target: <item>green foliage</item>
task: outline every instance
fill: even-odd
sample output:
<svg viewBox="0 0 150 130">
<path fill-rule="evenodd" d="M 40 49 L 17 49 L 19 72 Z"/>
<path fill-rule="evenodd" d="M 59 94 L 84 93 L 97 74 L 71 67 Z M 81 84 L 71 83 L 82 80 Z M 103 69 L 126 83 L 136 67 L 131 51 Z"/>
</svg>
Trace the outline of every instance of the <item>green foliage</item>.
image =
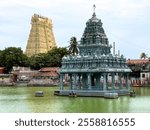
<svg viewBox="0 0 150 130">
<path fill-rule="evenodd" d="M 31 68 L 34 69 L 38 70 L 39 69 L 43 67 L 44 67 L 45 63 L 45 58 L 46 54 L 44 53 L 39 53 L 41 54 L 34 55 L 30 57 L 29 58 L 29 63 Z"/>
<path fill-rule="evenodd" d="M 47 53 L 43 53 L 36 55 L 31 56 L 29 59 L 30 63 L 30 67 L 33 69 L 36 69 L 37 70 L 43 67 L 60 67 L 61 65 L 61 61 L 63 56 L 68 54 L 67 49 L 65 48 L 58 48 L 56 47 L 54 48 Z"/>
<path fill-rule="evenodd" d="M 57 67 L 61 67 L 61 63 L 62 59 L 63 56 L 68 54 L 68 53 L 66 48 L 55 48 L 57 47 L 54 48 L 50 51 L 47 53 L 47 58 L 46 56 L 47 61 L 46 66 Z"/>
<path fill-rule="evenodd" d="M 51 50 L 47 53 L 42 53 L 28 57 L 25 55 L 21 49 L 22 48 L 10 47 L 4 50 L 0 51 L 0 66 L 1 66 L 5 67 L 8 72 L 10 72 L 13 66 L 18 66 L 31 67 L 31 69 L 35 69 L 37 70 L 43 67 L 61 67 L 61 62 L 62 58 L 64 55 L 68 55 L 68 52 L 66 48 L 58 48 L 56 47 Z"/>
<path fill-rule="evenodd" d="M 3 66 L 3 54 L 2 56 L 3 51 L 0 50 L 0 66 Z"/>
<path fill-rule="evenodd" d="M 4 49 L 6 50 L 0 51 L 0 65 L 5 67 L 8 72 L 12 69 L 13 66 L 28 66 L 27 60 L 28 62 L 28 58 L 25 54 L 24 56 L 22 49 L 21 51 L 21 48 L 11 47 L 9 47 L 7 48 Z"/>
<path fill-rule="evenodd" d="M 147 58 L 147 54 L 143 52 L 142 52 L 140 56 L 141 59 L 143 59 Z"/>
<path fill-rule="evenodd" d="M 72 36 L 74 37 L 71 37 L 70 42 L 69 53 L 73 55 L 79 54 L 78 53 L 77 41 L 76 37 Z"/>
</svg>

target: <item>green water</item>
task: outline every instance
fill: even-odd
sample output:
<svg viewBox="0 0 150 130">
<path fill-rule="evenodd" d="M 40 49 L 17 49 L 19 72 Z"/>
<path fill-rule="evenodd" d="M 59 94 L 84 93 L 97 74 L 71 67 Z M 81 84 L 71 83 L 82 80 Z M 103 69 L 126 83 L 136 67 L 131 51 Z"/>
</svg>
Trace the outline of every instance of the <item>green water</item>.
<svg viewBox="0 0 150 130">
<path fill-rule="evenodd" d="M 16 88 L 10 87 L 0 87 L 0 112 L 3 113 L 33 113 L 43 113 L 47 112 L 54 113 L 81 113 L 79 112 L 86 113 L 84 112 L 93 113 L 121 113 L 130 113 L 141 112 L 139 113 L 147 112 L 145 113 L 150 112 L 150 87 L 138 88 L 134 88 L 135 92 L 136 90 L 137 96 L 135 97 L 124 96 L 117 98 L 119 99 L 107 99 L 95 97 L 80 97 L 74 98 L 68 97 L 54 96 L 53 94 L 54 90 L 56 90 L 59 88 L 55 87 L 14 87 Z M 34 96 L 35 92 L 40 90 L 44 92 L 44 97 L 36 97 Z"/>
</svg>

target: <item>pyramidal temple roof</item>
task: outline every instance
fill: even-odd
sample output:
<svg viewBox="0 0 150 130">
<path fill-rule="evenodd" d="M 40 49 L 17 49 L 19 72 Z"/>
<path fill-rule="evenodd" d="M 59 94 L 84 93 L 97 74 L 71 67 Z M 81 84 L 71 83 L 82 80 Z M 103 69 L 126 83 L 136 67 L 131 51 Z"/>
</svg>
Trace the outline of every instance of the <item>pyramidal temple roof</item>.
<svg viewBox="0 0 150 130">
<path fill-rule="evenodd" d="M 104 24 L 101 21 L 101 19 L 98 19 L 96 16 L 95 9 L 92 16 L 86 23 L 86 26 L 84 30 L 83 34 L 81 38 L 80 44 L 78 45 L 79 49 L 81 55 L 85 55 L 94 54 L 101 55 L 106 54 L 104 55 L 110 54 L 111 45 L 109 45 L 109 42 L 104 30 L 102 26 Z M 88 50 L 87 48 L 88 46 Z"/>
</svg>

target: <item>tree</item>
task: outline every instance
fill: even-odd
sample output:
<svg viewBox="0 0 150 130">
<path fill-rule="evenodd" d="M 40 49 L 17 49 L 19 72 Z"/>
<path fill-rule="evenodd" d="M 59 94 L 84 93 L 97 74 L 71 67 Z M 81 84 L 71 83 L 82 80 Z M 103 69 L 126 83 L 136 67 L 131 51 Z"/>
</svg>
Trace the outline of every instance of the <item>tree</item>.
<svg viewBox="0 0 150 130">
<path fill-rule="evenodd" d="M 45 58 L 46 54 L 44 53 L 38 53 L 40 54 L 36 54 L 30 57 L 29 58 L 29 63 L 31 68 L 37 70 L 45 66 L 45 63 L 46 59 Z"/>
<path fill-rule="evenodd" d="M 73 55 L 79 54 L 78 53 L 77 41 L 76 37 L 71 37 L 70 42 L 70 44 L 69 53 Z"/>
<path fill-rule="evenodd" d="M 25 54 L 24 56 L 22 49 L 21 51 L 21 48 L 11 47 L 7 47 L 9 48 L 5 48 L 5 50 L 1 51 L 0 58 L 1 56 L 1 61 L 2 67 L 3 65 L 6 69 L 8 73 L 12 68 L 14 66 L 28 66 L 27 60 L 28 62 L 28 58 Z"/>
<path fill-rule="evenodd" d="M 9 47 L 4 50 L 0 51 L 0 66 L 2 66 L 6 68 L 7 72 L 10 72 L 13 66 L 27 66 L 37 70 L 43 67 L 61 67 L 61 64 L 62 58 L 64 55 L 68 55 L 68 52 L 66 48 L 58 48 L 56 47 L 51 50 L 47 53 L 42 53 L 34 55 L 30 57 L 27 57 L 20 48 L 13 47 Z"/>
<path fill-rule="evenodd" d="M 143 59 L 147 58 L 147 53 L 146 55 L 143 51 L 140 56 L 141 59 Z"/>
<path fill-rule="evenodd" d="M 3 54 L 2 56 L 3 51 L 1 49 L 0 52 L 0 66 L 3 66 Z"/>
<path fill-rule="evenodd" d="M 54 48 L 48 52 L 46 58 L 45 58 L 47 62 L 46 65 L 46 66 L 55 67 L 61 67 L 61 64 L 62 58 L 64 55 L 68 55 L 68 52 L 66 48 L 58 48 L 56 47 Z"/>
<path fill-rule="evenodd" d="M 43 67 L 61 67 L 61 63 L 62 59 L 63 56 L 68 54 L 68 52 L 66 48 L 58 48 L 56 47 L 46 53 L 37 54 L 32 56 L 29 58 L 30 62 L 30 66 L 32 69 L 36 69 L 37 70 Z"/>
</svg>

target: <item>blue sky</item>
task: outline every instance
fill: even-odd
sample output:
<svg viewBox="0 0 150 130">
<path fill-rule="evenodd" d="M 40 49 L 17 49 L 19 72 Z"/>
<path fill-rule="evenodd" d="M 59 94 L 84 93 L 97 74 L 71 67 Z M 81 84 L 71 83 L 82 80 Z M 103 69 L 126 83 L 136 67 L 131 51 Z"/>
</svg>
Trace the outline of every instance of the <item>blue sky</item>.
<svg viewBox="0 0 150 130">
<path fill-rule="evenodd" d="M 116 54 L 118 49 L 126 58 L 135 59 L 139 58 L 141 53 L 144 52 L 150 57 L 150 0 L 0 0 L 0 51 L 7 47 L 13 46 L 22 48 L 22 50 L 25 50 L 30 30 L 31 26 L 30 24 L 32 15 L 36 13 L 41 15 L 52 19 L 53 25 L 53 29 L 58 48 L 59 47 L 64 47 L 69 45 L 69 41 L 71 36 L 76 36 L 79 41 L 84 30 L 87 20 L 91 18 L 93 11 L 93 4 L 97 5 L 96 6 L 96 14 L 98 18 L 102 20 L 104 29 L 107 36 L 111 45 L 114 41 L 116 44 Z"/>
</svg>

